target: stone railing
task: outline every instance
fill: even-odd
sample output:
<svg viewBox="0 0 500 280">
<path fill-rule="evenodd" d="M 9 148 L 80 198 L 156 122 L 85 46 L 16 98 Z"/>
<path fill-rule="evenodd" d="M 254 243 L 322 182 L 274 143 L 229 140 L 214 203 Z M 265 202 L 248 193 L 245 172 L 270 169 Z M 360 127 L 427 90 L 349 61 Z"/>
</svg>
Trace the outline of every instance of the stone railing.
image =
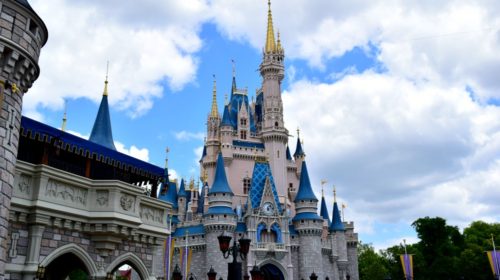
<svg viewBox="0 0 500 280">
<path fill-rule="evenodd" d="M 48 214 L 53 218 L 83 221 L 98 228 L 114 229 L 118 224 L 120 229 L 117 234 L 124 235 L 139 234 L 143 236 L 153 236 L 159 238 L 164 237 L 168 234 L 167 215 L 171 209 L 171 205 L 160 200 L 144 195 L 142 189 L 134 185 L 114 180 L 93 180 L 62 171 L 45 165 L 35 165 L 17 160 L 11 205 L 17 211 L 33 215 L 40 213 Z"/>
</svg>

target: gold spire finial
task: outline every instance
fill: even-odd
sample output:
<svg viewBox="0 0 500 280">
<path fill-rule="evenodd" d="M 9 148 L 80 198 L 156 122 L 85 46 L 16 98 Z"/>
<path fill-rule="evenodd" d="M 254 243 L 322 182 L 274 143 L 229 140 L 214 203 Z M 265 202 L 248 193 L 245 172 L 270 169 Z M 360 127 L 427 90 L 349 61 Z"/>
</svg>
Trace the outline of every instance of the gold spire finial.
<svg viewBox="0 0 500 280">
<path fill-rule="evenodd" d="M 64 112 L 62 121 L 62 125 L 61 129 L 62 131 L 66 131 L 67 115 L 67 100 L 64 100 Z"/>
<path fill-rule="evenodd" d="M 214 73 L 213 78 L 213 84 L 212 101 L 211 116 L 215 118 L 218 116 L 217 100 L 216 95 L 216 78 Z"/>
<path fill-rule="evenodd" d="M 225 105 L 229 104 L 228 103 L 228 95 L 226 92 L 225 97 Z"/>
<path fill-rule="evenodd" d="M 277 36 L 277 51 L 281 51 L 282 49 L 280 37 L 280 33 L 278 29 Z"/>
<path fill-rule="evenodd" d="M 236 76 L 235 60 L 233 59 L 231 59 L 232 65 L 232 74 L 233 78 L 236 77 Z"/>
<path fill-rule="evenodd" d="M 324 187 L 323 187 L 325 183 L 326 185 L 327 181 L 328 180 L 323 179 L 319 182 L 321 183 L 322 197 L 324 197 Z"/>
<path fill-rule="evenodd" d="M 300 129 L 301 128 L 297 127 L 297 138 L 300 138 Z"/>
<path fill-rule="evenodd" d="M 168 157 L 169 151 L 170 151 L 168 147 L 166 147 L 166 151 L 165 164 L 165 168 L 168 168 Z"/>
<path fill-rule="evenodd" d="M 108 96 L 108 81 L 109 65 L 109 61 L 107 61 L 107 67 L 106 72 L 105 85 L 104 89 L 103 96 Z"/>
<path fill-rule="evenodd" d="M 206 169 L 205 170 L 204 168 L 203 173 L 201 178 L 203 183 L 207 183 L 208 175 L 208 173 Z"/>
<path fill-rule="evenodd" d="M 337 202 L 336 195 L 336 187 L 337 186 L 333 185 L 333 190 L 334 198 L 334 202 Z"/>
<path fill-rule="evenodd" d="M 270 53 L 275 51 L 276 49 L 276 44 L 274 36 L 274 32 L 272 19 L 271 4 L 270 0 L 268 0 L 268 16 L 267 29 L 267 33 L 265 49 L 265 53 Z"/>
</svg>

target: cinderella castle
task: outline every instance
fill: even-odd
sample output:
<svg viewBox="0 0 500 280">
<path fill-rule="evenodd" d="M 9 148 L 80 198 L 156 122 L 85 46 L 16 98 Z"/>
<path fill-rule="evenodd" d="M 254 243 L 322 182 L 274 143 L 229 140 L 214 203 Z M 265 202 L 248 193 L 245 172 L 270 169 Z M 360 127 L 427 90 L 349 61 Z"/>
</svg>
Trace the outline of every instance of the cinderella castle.
<svg viewBox="0 0 500 280">
<path fill-rule="evenodd" d="M 200 163 L 201 190 L 193 181 L 175 180 L 169 177 L 168 165 L 159 167 L 117 152 L 113 142 L 108 102 L 108 82 L 106 78 L 103 96 L 89 140 L 66 133 L 63 129 L 54 128 L 21 115 L 22 98 L 39 75 L 38 56 L 49 35 L 45 25 L 26 0 L 5 0 L 0 3 L 0 88 L 2 113 L 0 122 L 2 199 L 0 217 L 0 279 L 65 279 L 79 273 L 90 279 L 114 279 L 120 267 L 128 265 L 139 279 L 172 279 L 172 273 L 181 273 L 185 278 L 204 279 L 208 271 L 217 272 L 217 278 L 228 278 L 228 264 L 232 260 L 223 258 L 221 237 L 231 238 L 235 245 L 238 240 L 250 240 L 249 252 L 237 260 L 242 263 L 242 275 L 248 275 L 252 269 L 259 268 L 264 279 L 310 279 L 311 275 L 330 280 L 358 280 L 357 237 L 352 222 L 343 221 L 336 200 L 328 207 L 322 193 L 320 201 L 310 181 L 305 153 L 298 132 L 295 147 L 289 147 L 289 132 L 285 126 L 281 84 L 284 77 L 285 53 L 278 34 L 275 38 L 270 1 L 268 11 L 266 40 L 259 69 L 263 84 L 257 91 L 255 100 L 249 100 L 247 90 L 238 87 L 233 73 L 229 99 L 220 112 L 216 102 L 217 90 L 214 82 L 212 103 L 207 117 L 206 138 Z M 146 182 L 150 189 L 146 192 L 142 187 Z"/>
</svg>

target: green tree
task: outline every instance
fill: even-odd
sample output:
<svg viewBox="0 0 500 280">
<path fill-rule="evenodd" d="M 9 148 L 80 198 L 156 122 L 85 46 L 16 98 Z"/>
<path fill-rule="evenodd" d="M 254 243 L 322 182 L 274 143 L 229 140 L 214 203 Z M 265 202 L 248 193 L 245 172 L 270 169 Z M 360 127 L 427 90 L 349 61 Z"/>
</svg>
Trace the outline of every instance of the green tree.
<svg viewBox="0 0 500 280">
<path fill-rule="evenodd" d="M 360 280 L 374 280 L 378 279 L 383 280 L 388 273 L 385 260 L 380 254 L 376 253 L 372 245 L 370 244 L 364 244 L 360 242 L 358 246 L 358 254 L 359 270 Z"/>
<path fill-rule="evenodd" d="M 464 248 L 464 240 L 457 227 L 446 225 L 446 220 L 442 218 L 438 217 L 433 218 L 425 217 L 416 220 L 412 225 L 415 229 L 420 240 L 417 244 L 417 246 L 422 255 L 424 264 L 427 269 L 420 271 L 420 279 L 434 280 L 453 279 L 460 279 L 461 274 L 460 269 L 460 254 Z"/>
</svg>

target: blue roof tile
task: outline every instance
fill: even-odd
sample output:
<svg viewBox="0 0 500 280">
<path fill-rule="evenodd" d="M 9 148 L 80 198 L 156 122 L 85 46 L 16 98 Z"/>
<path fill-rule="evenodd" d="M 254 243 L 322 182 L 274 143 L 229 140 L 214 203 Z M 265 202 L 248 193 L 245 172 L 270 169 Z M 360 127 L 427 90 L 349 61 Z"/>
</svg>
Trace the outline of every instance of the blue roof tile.
<svg viewBox="0 0 500 280">
<path fill-rule="evenodd" d="M 206 183 L 205 183 L 202 188 L 201 192 L 198 197 L 200 198 L 198 200 L 197 213 L 203 214 L 204 210 L 205 193 L 207 188 L 208 188 L 208 184 Z"/>
<path fill-rule="evenodd" d="M 255 162 L 253 171 L 249 197 L 252 204 L 251 203 L 252 208 L 256 208 L 260 206 L 265 186 L 266 178 L 269 176 L 272 191 L 274 198 L 275 203 L 277 206 L 279 212 L 281 213 L 281 209 L 274 181 L 269 164 L 270 163 L 264 162 Z"/>
<path fill-rule="evenodd" d="M 329 230 L 333 232 L 340 231 L 345 231 L 345 228 L 340 216 L 340 212 L 338 208 L 337 202 L 334 202 L 333 206 L 333 210 L 332 221 L 330 225 Z"/>
<path fill-rule="evenodd" d="M 103 95 L 97 115 L 95 120 L 89 140 L 90 141 L 106 147 L 113 150 L 116 150 L 113 139 L 111 125 L 109 109 L 107 95 Z"/>
<path fill-rule="evenodd" d="M 232 126 L 231 119 L 229 111 L 228 105 L 225 105 L 224 108 L 223 117 L 221 122 L 221 126 Z"/>
<path fill-rule="evenodd" d="M 287 144 L 286 153 L 286 159 L 291 161 L 292 159 L 292 158 L 289 147 Z"/>
<path fill-rule="evenodd" d="M 292 221 L 307 220 L 317 220 L 322 221 L 323 219 L 315 213 L 307 212 L 302 212 L 304 213 L 300 213 L 296 214 L 292 220 Z"/>
<path fill-rule="evenodd" d="M 228 183 L 225 171 L 224 165 L 224 161 L 222 155 L 223 154 L 219 152 L 217 162 L 215 174 L 215 178 L 212 186 L 209 191 L 209 194 L 220 193 L 227 193 L 233 195 L 233 193 Z"/>
<path fill-rule="evenodd" d="M 242 222 L 238 222 L 236 227 L 235 232 L 241 233 L 245 233 L 247 230 L 247 228 L 246 223 Z"/>
<path fill-rule="evenodd" d="M 186 232 L 188 236 L 199 235 L 205 234 L 204 227 L 202 224 L 198 225 L 185 227 L 178 227 L 172 235 L 174 237 L 181 237 L 186 236 Z"/>
<path fill-rule="evenodd" d="M 211 207 L 210 207 L 204 216 L 209 215 L 217 215 L 221 214 L 234 215 L 236 216 L 236 214 L 233 209 L 228 206 L 213 206 Z"/>
<path fill-rule="evenodd" d="M 295 202 L 297 202 L 301 200 L 313 200 L 318 201 L 312 189 L 307 169 L 307 168 L 305 160 L 302 164 L 300 181 L 299 185 L 299 189 L 294 201 Z"/>
<path fill-rule="evenodd" d="M 173 209 L 178 209 L 177 192 L 176 188 L 176 184 L 173 182 L 169 182 L 169 186 L 167 191 L 165 195 L 164 193 L 162 196 L 161 191 L 158 199 L 168 202 L 172 204 Z M 162 183 L 162 187 L 161 186 L 160 191 L 163 187 L 163 185 L 166 183 Z"/>
<path fill-rule="evenodd" d="M 293 156 L 296 157 L 300 156 L 304 156 L 305 154 L 303 150 L 301 142 L 299 136 L 297 139 L 296 149 Z"/>
<path fill-rule="evenodd" d="M 187 194 L 185 188 L 185 184 L 184 179 L 181 179 L 180 187 L 177 195 L 179 197 L 187 197 Z"/>
<path fill-rule="evenodd" d="M 320 215 L 323 219 L 328 220 L 328 224 L 330 224 L 330 221 L 327 207 L 326 202 L 324 196 L 322 196 L 321 202 Z"/>
</svg>

